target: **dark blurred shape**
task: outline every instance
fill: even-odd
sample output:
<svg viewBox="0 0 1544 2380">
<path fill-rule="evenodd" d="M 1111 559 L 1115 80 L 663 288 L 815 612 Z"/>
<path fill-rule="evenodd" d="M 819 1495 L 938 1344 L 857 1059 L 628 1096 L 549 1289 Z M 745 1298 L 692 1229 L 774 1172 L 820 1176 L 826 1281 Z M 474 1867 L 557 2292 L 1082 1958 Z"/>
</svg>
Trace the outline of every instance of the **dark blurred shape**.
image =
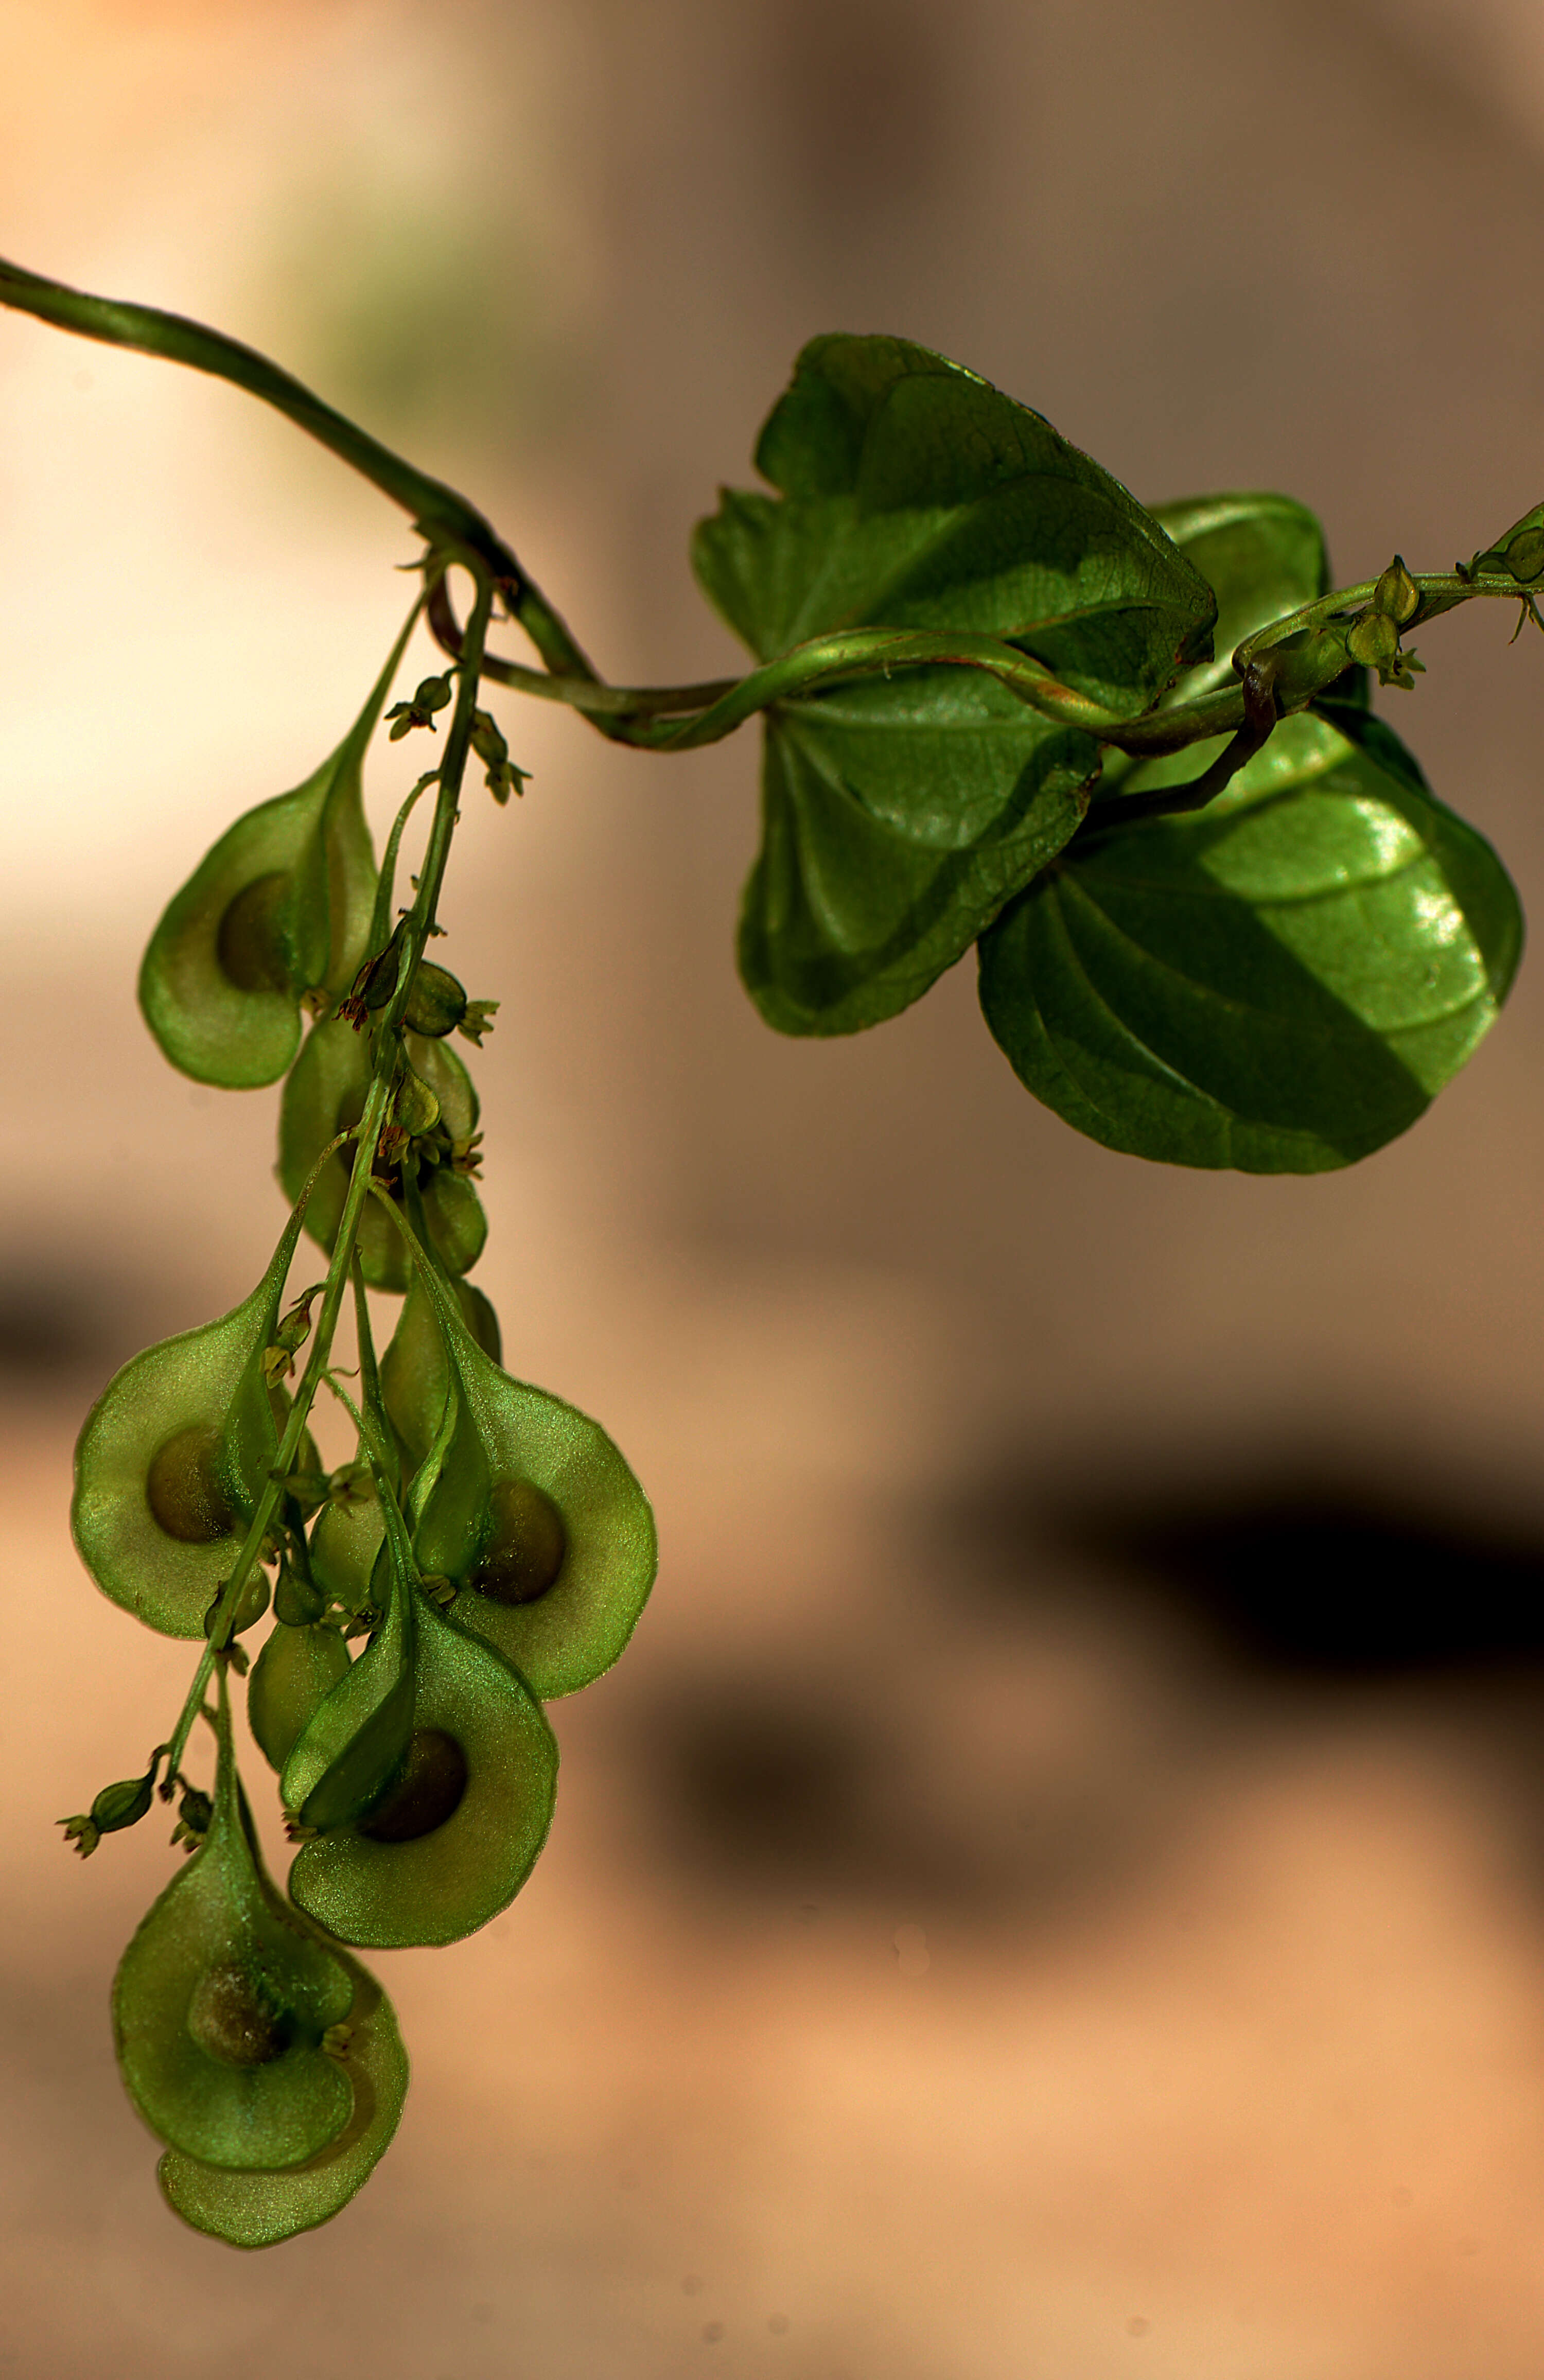
<svg viewBox="0 0 1544 2380">
<path fill-rule="evenodd" d="M 103 1335 L 91 1302 L 77 1281 L 43 1272 L 0 1271 L 0 1384 L 11 1389 L 30 1382 L 50 1389 L 72 1383 L 91 1370 L 103 1344 Z"/>
<path fill-rule="evenodd" d="M 1046 1759 L 1030 1729 L 1005 1759 L 981 1761 L 971 1739 L 971 1706 L 946 1692 L 907 1693 L 908 1656 L 891 1677 L 879 1668 L 855 1657 L 846 1694 L 824 1678 L 718 1673 L 634 1709 L 635 1768 L 659 1828 L 655 1858 L 701 1894 L 704 1906 L 799 1903 L 808 1920 L 825 1909 L 877 1905 L 908 1917 L 971 1926 L 1008 1920 L 1048 1926 L 1108 1896 L 1148 1862 L 1170 1822 L 1166 1791 L 1147 1777 L 1139 1792 L 1118 1763 L 1088 1758 L 1076 1743 Z"/>
<path fill-rule="evenodd" d="M 725 1676 L 705 1683 L 696 1694 L 675 1695 L 651 1714 L 652 1761 L 675 1830 L 684 1835 L 699 1856 L 741 1875 L 752 1870 L 780 1875 L 868 1864 L 864 1802 L 879 1749 L 865 1738 L 860 1712 L 814 1706 L 792 1681 L 784 1691 Z"/>
<path fill-rule="evenodd" d="M 78 1402 L 83 1407 L 140 1347 L 188 1321 L 164 1281 L 132 1283 L 111 1277 L 84 1274 L 78 1264 L 34 1250 L 13 1249 L 0 1269 L 0 1394 Z"/>
<path fill-rule="evenodd" d="M 935 180 L 952 148 L 946 107 L 952 82 L 952 35 L 939 12 L 916 6 L 916 0 L 776 0 L 765 18 L 771 84 L 777 103 L 772 124 L 784 141 L 792 198 L 815 207 L 875 212 L 918 193 Z"/>
<path fill-rule="evenodd" d="M 989 1575 L 1010 1588 L 1016 1573 L 1027 1584 L 1037 1544 L 1116 1569 L 1177 1602 L 1235 1658 L 1255 1666 L 1328 1680 L 1368 1680 L 1477 1666 L 1538 1662 L 1544 1654 L 1544 1534 L 1496 1520 L 1467 1501 L 1461 1488 L 1404 1487 L 1397 1481 L 1306 1459 L 1241 1485 L 1236 1474 L 1142 1496 L 1088 1487 L 1052 1500 L 1029 1486 L 1000 1485 L 976 1500 L 966 1527 L 987 1559 Z"/>
</svg>

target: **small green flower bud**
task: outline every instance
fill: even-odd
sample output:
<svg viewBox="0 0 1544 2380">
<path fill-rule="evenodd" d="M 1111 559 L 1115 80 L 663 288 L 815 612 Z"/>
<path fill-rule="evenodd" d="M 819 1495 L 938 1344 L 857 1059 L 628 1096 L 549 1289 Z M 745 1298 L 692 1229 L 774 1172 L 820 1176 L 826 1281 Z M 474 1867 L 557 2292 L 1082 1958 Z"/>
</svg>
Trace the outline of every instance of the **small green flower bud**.
<svg viewBox="0 0 1544 2380">
<path fill-rule="evenodd" d="M 164 1747 L 158 1747 L 144 1776 L 115 1782 L 102 1790 L 95 1798 L 88 1814 L 57 1822 L 65 1828 L 67 1842 L 74 1841 L 82 1858 L 90 1856 L 104 1833 L 122 1830 L 138 1823 L 149 1813 L 153 1799 L 156 1774 Z"/>
<path fill-rule="evenodd" d="M 472 1001 L 468 1002 L 466 1013 L 459 1021 L 456 1029 L 476 1046 L 480 1047 L 484 1034 L 492 1029 L 492 1019 L 501 1003 L 496 1001 Z"/>
<path fill-rule="evenodd" d="M 1401 556 L 1396 554 L 1378 580 L 1373 601 L 1374 610 L 1392 620 L 1399 627 L 1407 625 L 1420 605 L 1419 592 Z"/>
<path fill-rule="evenodd" d="M 173 1847 L 180 1845 L 186 1854 L 191 1853 L 204 1840 L 212 1821 L 213 1804 L 210 1796 L 199 1789 L 187 1785 L 182 1792 L 177 1824 L 170 1839 Z"/>
<path fill-rule="evenodd" d="M 292 1357 L 297 1354 L 310 1333 L 311 1323 L 310 1310 L 315 1299 L 322 1293 L 325 1282 L 317 1282 L 304 1292 L 279 1320 L 274 1335 L 274 1345 Z"/>
<path fill-rule="evenodd" d="M 385 715 L 392 723 L 389 732 L 390 740 L 398 740 L 415 727 L 426 727 L 433 732 L 432 713 L 444 707 L 452 700 L 452 690 L 448 678 L 443 675 L 426 679 L 419 684 L 411 701 L 395 704 Z"/>
<path fill-rule="evenodd" d="M 394 1106 L 394 1120 L 410 1135 L 422 1135 L 432 1131 L 440 1117 L 440 1103 L 433 1091 L 408 1067 L 397 1085 Z"/>
<path fill-rule="evenodd" d="M 1530 581 L 1544 574 L 1544 528 L 1533 527 L 1519 531 L 1507 545 L 1504 555 L 1507 569 L 1519 583 Z"/>
<path fill-rule="evenodd" d="M 269 1582 L 260 1570 L 253 1569 L 244 1584 L 229 1632 L 231 1639 L 256 1623 L 267 1610 L 270 1597 Z M 205 1637 L 212 1635 L 225 1608 L 229 1588 L 229 1581 L 224 1583 L 205 1612 L 203 1627 Z"/>
<path fill-rule="evenodd" d="M 1398 628 L 1393 619 L 1378 610 L 1368 610 L 1354 624 L 1347 639 L 1348 650 L 1353 660 L 1364 665 L 1377 667 L 1380 672 L 1396 662 L 1399 650 Z"/>
<path fill-rule="evenodd" d="M 274 1592 L 274 1617 L 283 1626 L 295 1627 L 310 1625 L 320 1620 L 325 1608 L 325 1597 L 316 1586 L 302 1579 L 287 1561 L 281 1567 Z"/>
<path fill-rule="evenodd" d="M 511 794 L 520 796 L 530 773 L 512 763 L 503 734 L 489 713 L 478 710 L 474 714 L 470 739 L 473 750 L 485 765 L 485 781 L 495 800 L 502 806 L 506 804 Z"/>
</svg>

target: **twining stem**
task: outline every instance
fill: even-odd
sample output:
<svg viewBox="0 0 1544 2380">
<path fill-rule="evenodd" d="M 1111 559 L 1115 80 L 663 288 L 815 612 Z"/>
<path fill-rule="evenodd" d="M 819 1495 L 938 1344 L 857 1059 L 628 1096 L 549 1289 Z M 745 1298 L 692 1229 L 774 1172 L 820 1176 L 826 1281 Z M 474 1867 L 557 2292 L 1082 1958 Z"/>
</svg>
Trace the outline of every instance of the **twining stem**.
<svg viewBox="0 0 1544 2380">
<path fill-rule="evenodd" d="M 391 932 L 391 912 L 396 865 L 402 836 L 412 812 L 428 785 L 437 781 L 439 771 L 430 771 L 421 775 L 401 805 L 388 834 L 379 873 L 371 929 L 371 952 L 384 949 Z"/>
<path fill-rule="evenodd" d="M 593 668 L 552 606 L 480 511 L 447 484 L 418 469 L 309 391 L 302 383 L 247 345 L 179 315 L 151 307 L 91 296 L 0 259 L 0 302 L 83 336 L 165 358 L 230 382 L 274 407 L 358 470 L 411 516 L 432 546 L 448 546 L 474 558 L 551 669 L 582 680 L 594 678 Z"/>
<path fill-rule="evenodd" d="M 1254 734 L 1253 700 L 1246 702 L 1243 680 L 1250 663 L 1268 665 L 1278 716 L 1305 708 L 1338 675 L 1336 630 L 1373 599 L 1376 580 L 1326 595 L 1254 633 L 1234 657 L 1240 682 L 1191 701 L 1160 704 L 1136 718 L 1112 712 L 1064 684 L 1021 648 L 1032 626 L 1014 644 L 990 637 L 866 627 L 813 639 L 741 679 L 668 688 L 619 688 L 604 685 L 560 617 L 480 511 L 455 490 L 395 455 L 254 349 L 184 317 L 150 307 L 101 298 L 0 261 L 0 301 L 83 336 L 159 356 L 229 381 L 277 409 L 357 469 L 411 515 L 438 562 L 461 557 L 526 630 L 545 666 L 545 674 L 485 655 L 480 637 L 469 667 L 525 692 L 565 702 L 610 739 L 647 749 L 679 751 L 719 739 L 759 711 L 843 679 L 942 664 L 984 669 L 1037 712 L 1133 756 L 1155 757 L 1220 735 Z M 1531 589 L 1507 572 L 1455 572 L 1411 577 L 1420 602 L 1405 631 L 1476 598 L 1524 598 Z M 431 626 L 453 656 L 465 646 L 444 585 L 441 568 L 428 606 Z"/>
<path fill-rule="evenodd" d="M 253 1514 L 173 1737 L 167 1774 L 176 1773 L 213 1668 L 230 1642 L 245 1584 L 256 1564 L 298 1451 L 314 1398 L 326 1371 L 339 1312 L 354 1263 L 355 1245 L 397 1074 L 402 1018 L 432 930 L 456 825 L 459 792 L 470 745 L 483 645 L 494 597 L 494 586 L 470 552 L 454 557 L 471 572 L 478 588 L 458 673 L 457 696 L 439 774 L 438 795 L 414 904 L 402 930 L 396 986 L 379 1023 L 374 1068 L 355 1138 L 354 1162 L 306 1365 L 296 1389 L 273 1466 Z"/>
<path fill-rule="evenodd" d="M 1165 756 L 1222 735 L 1258 735 L 1258 701 L 1245 692 L 1251 663 L 1262 669 L 1256 686 L 1274 680 L 1278 716 L 1307 708 L 1347 666 L 1347 655 L 1333 637 L 1371 603 L 1380 583 L 1374 579 L 1331 592 L 1259 628 L 1233 653 L 1235 682 L 1188 700 L 1168 700 L 1135 717 L 1112 710 L 1064 684 L 1020 646 L 1034 636 L 1027 626 L 1011 641 L 983 634 L 868 626 L 817 636 L 740 679 L 664 688 L 626 688 L 538 672 L 488 655 L 483 673 L 517 691 L 567 704 L 615 739 L 644 750 L 687 751 L 724 737 L 760 710 L 811 696 L 839 682 L 941 665 L 981 669 L 1037 712 L 1137 759 Z M 1474 598 L 1521 600 L 1528 592 L 1510 573 L 1412 573 L 1419 602 L 1403 635 Z M 457 654 L 463 639 L 444 579 L 432 592 L 425 616 L 444 650 Z M 1295 639 L 1311 649 L 1291 654 L 1281 650 Z"/>
</svg>

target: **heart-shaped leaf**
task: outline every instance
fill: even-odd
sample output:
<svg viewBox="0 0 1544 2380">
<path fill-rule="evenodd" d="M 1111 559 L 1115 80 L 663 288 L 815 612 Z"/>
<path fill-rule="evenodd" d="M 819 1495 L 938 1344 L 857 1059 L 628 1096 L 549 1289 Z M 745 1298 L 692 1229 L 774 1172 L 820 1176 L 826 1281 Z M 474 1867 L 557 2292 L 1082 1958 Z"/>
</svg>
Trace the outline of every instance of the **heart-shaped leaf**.
<svg viewBox="0 0 1544 2380">
<path fill-rule="evenodd" d="M 1349 704 L 1328 718 L 1290 719 L 1214 805 L 1196 815 L 1136 822 L 1080 839 L 1008 908 L 981 941 L 981 1000 L 990 1026 L 1027 1087 L 1080 1130 L 1112 1148 L 1169 1161 L 1256 1172 L 1315 1172 L 1346 1164 L 1380 1147 L 1412 1123 L 1483 1038 L 1510 986 L 1521 950 L 1522 922 L 1513 886 L 1489 844 L 1431 795 L 1415 762 L 1382 722 Z"/>
<path fill-rule="evenodd" d="M 1124 488 L 1033 413 L 943 358 L 898 339 L 832 336 L 810 343 L 759 443 L 757 464 L 782 499 L 729 491 L 694 536 L 693 565 L 711 601 L 763 662 L 828 633 L 873 625 L 985 635 L 1036 660 L 1064 686 L 1123 718 L 1149 709 L 1182 669 L 1209 653 L 1213 604 L 1207 584 Z M 765 1018 L 789 1033 L 842 1033 L 883 1020 L 919 995 L 1076 830 L 1099 766 L 1093 736 L 1032 710 L 982 669 L 930 665 L 836 680 L 768 711 L 762 849 L 747 888 L 738 945 L 742 976 Z"/>
</svg>

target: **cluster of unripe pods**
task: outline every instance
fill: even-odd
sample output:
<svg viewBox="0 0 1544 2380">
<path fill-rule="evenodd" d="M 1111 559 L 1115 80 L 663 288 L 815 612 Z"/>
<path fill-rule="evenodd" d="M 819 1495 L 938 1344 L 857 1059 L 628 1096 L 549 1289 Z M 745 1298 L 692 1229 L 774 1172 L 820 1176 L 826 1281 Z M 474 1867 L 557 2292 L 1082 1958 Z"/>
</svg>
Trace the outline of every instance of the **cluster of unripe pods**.
<svg viewBox="0 0 1544 2380">
<path fill-rule="evenodd" d="M 140 1779 L 109 1788 L 67 1829 L 82 1850 L 142 1815 L 181 1787 L 180 1839 L 192 1854 L 142 1922 L 121 1963 L 113 1997 L 118 2055 L 129 2095 L 160 2141 L 165 2197 L 195 2227 L 242 2246 L 265 2246 L 328 2218 L 357 2191 L 393 2136 L 407 2070 L 389 2001 L 349 1950 L 449 1943 L 477 1929 L 511 1901 L 542 1848 L 553 1804 L 557 1752 L 541 1704 L 590 1682 L 622 1650 L 654 1577 L 650 1508 L 624 1459 L 593 1421 L 504 1371 L 493 1308 L 465 1278 L 487 1234 L 476 1187 L 478 1098 L 447 1034 L 479 1038 L 490 1012 L 422 958 L 404 986 L 390 882 L 401 821 L 378 871 L 361 802 L 362 759 L 401 655 L 406 630 L 350 736 L 305 785 L 245 815 L 223 836 L 165 912 L 143 962 L 140 1004 L 166 1055 L 199 1081 L 247 1087 L 284 1077 L 279 1175 L 295 1207 L 272 1263 L 252 1293 L 223 1318 L 146 1350 L 116 1375 L 89 1416 L 79 1442 L 73 1525 L 79 1551 L 102 1591 L 162 1634 L 208 1642 L 193 1700 L 216 1739 L 212 1793 L 182 1776 L 186 1724 Z M 295 1855 L 286 1897 L 267 1876 L 236 1767 L 228 1672 L 246 1674 L 250 1730 L 276 1776 Z M 327 1475 L 287 1384 L 323 1298 L 308 1371 L 347 1403 L 359 1434 L 356 1461 Z M 358 1403 L 329 1369 L 320 1338 L 351 1286 L 359 1334 Z M 286 1281 L 304 1230 L 330 1253 L 329 1278 L 286 1306 Z M 395 1327 L 376 1365 L 366 1289 L 401 1293 Z M 351 1197 L 360 1122 L 374 1089 L 378 1119 L 367 1195 Z M 421 726 L 449 696 L 443 679 L 397 710 Z M 238 1638 L 273 1607 L 273 1627 L 249 1667 Z"/>
</svg>

